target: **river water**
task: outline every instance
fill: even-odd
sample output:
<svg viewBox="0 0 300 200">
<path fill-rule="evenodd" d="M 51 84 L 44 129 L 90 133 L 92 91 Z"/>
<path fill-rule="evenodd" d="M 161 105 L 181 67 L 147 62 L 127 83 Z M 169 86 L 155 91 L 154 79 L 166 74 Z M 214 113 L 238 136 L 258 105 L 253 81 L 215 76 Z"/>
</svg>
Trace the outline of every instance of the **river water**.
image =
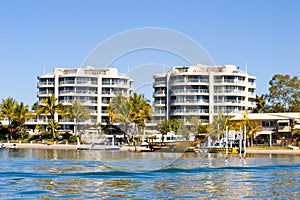
<svg viewBox="0 0 300 200">
<path fill-rule="evenodd" d="M 131 152 L 105 151 L 47 150 L 29 149 L 0 149 L 0 199 L 259 199 L 300 199 L 300 155 L 250 155 L 245 159 L 241 159 L 236 155 L 230 155 L 227 160 L 223 154 L 189 153 L 177 153 L 147 152 L 143 153 Z"/>
</svg>

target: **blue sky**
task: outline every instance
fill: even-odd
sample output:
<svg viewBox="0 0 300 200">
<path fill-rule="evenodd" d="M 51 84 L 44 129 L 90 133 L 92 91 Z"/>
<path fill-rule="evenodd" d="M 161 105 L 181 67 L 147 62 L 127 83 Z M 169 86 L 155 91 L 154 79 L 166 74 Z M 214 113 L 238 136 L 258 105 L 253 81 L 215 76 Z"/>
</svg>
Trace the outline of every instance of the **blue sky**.
<svg viewBox="0 0 300 200">
<path fill-rule="evenodd" d="M 268 82 L 274 74 L 278 73 L 296 76 L 300 74 L 299 58 L 300 54 L 300 1 L 294 0 L 281 1 L 255 0 L 248 1 L 220 0 L 216 1 L 212 0 L 203 1 L 199 0 L 179 1 L 97 1 L 79 1 L 73 0 L 55 1 L 45 1 L 13 0 L 11 1 L 2 1 L 0 9 L 0 63 L 1 69 L 0 88 L 0 99 L 4 99 L 10 96 L 31 106 L 37 99 L 37 76 L 52 71 L 54 67 L 79 67 L 90 51 L 103 41 L 112 36 L 121 32 L 137 28 L 150 27 L 158 27 L 170 29 L 183 33 L 198 42 L 209 54 L 217 65 L 228 64 L 235 64 L 245 71 L 245 63 L 248 63 L 248 73 L 257 77 L 257 94 L 266 93 L 268 88 Z M 112 67 L 118 67 L 121 72 L 145 63 L 159 63 L 170 66 L 186 64 L 184 61 L 173 55 L 155 51 L 133 53 L 124 56 L 112 63 Z"/>
</svg>

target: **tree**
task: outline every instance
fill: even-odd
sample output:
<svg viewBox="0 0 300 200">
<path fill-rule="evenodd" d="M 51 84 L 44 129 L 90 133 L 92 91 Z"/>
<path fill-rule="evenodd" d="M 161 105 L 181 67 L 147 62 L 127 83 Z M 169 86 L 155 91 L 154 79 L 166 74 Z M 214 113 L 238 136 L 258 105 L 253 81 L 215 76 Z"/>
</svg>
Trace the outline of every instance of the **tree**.
<svg viewBox="0 0 300 200">
<path fill-rule="evenodd" d="M 299 112 L 300 110 L 300 81 L 297 76 L 291 77 L 289 75 L 285 75 L 275 74 L 269 82 L 270 87 L 269 88 L 269 92 L 267 95 L 267 99 L 270 105 L 271 112 Z"/>
<path fill-rule="evenodd" d="M 39 106 L 39 102 L 37 101 L 32 105 L 31 110 L 36 111 L 38 111 Z"/>
<path fill-rule="evenodd" d="M 190 121 L 191 128 L 191 132 L 192 132 L 196 135 L 207 133 L 207 126 L 202 125 L 201 120 L 200 121 L 197 117 L 193 116 L 189 121 Z"/>
<path fill-rule="evenodd" d="M 11 127 L 13 119 L 14 121 L 15 115 L 15 107 L 16 101 L 11 97 L 6 98 L 8 99 L 3 99 L 2 102 L 0 106 L 0 114 L 3 118 L 4 117 L 8 118 L 9 124 L 8 126 L 10 138 L 11 140 L 13 139 L 12 134 Z"/>
<path fill-rule="evenodd" d="M 149 119 L 151 115 L 152 109 L 150 105 L 144 97 L 144 95 L 140 95 L 136 93 L 135 93 L 129 98 L 130 110 L 130 115 L 132 122 L 134 122 L 136 126 L 139 126 L 143 128 L 145 127 L 145 120 Z"/>
<path fill-rule="evenodd" d="M 46 98 L 42 100 L 42 104 L 39 106 L 38 110 L 38 114 L 44 114 L 46 117 L 49 113 L 51 121 L 49 120 L 51 131 L 54 141 L 56 141 L 55 128 L 56 124 L 55 117 L 56 114 L 63 114 L 63 107 L 61 103 L 57 103 L 57 98 L 56 98 L 53 93 L 51 96 L 47 96 Z"/>
<path fill-rule="evenodd" d="M 123 94 L 117 94 L 110 102 L 107 111 L 108 112 L 112 122 L 118 122 L 123 125 L 124 129 L 124 131 L 127 135 L 128 126 L 131 122 L 130 105 L 129 99 L 124 96 L 121 95 Z"/>
<path fill-rule="evenodd" d="M 266 99 L 263 97 L 266 95 L 262 94 L 260 96 L 256 95 L 256 97 L 254 101 L 255 101 L 256 106 L 253 111 L 253 113 L 260 113 L 264 112 L 266 103 Z"/>
<path fill-rule="evenodd" d="M 87 120 L 90 118 L 90 110 L 86 109 L 87 108 L 78 101 L 76 100 L 74 101 L 73 101 L 70 107 L 69 107 L 67 112 L 68 116 L 69 117 L 74 119 L 75 124 L 74 131 L 75 135 L 79 134 L 77 132 L 77 131 L 79 127 L 79 122 Z"/>
<path fill-rule="evenodd" d="M 222 134 L 224 134 L 226 127 L 231 128 L 231 123 L 230 118 L 229 116 L 225 116 L 221 113 L 219 113 L 217 117 L 214 117 L 214 119 L 212 123 L 208 125 L 207 130 L 209 136 L 215 139 L 217 139 L 219 140 Z"/>
<path fill-rule="evenodd" d="M 172 131 L 176 134 L 178 134 L 181 124 L 180 120 L 176 119 L 170 119 L 172 120 L 167 120 L 162 122 L 162 123 L 158 125 L 158 129 L 163 135 L 167 134 L 167 133 Z"/>
<path fill-rule="evenodd" d="M 300 130 L 298 129 L 294 129 L 292 132 L 292 136 L 296 137 L 295 138 L 296 146 L 299 146 L 300 142 Z"/>
<path fill-rule="evenodd" d="M 26 121 L 33 118 L 34 115 L 33 114 L 29 109 L 29 106 L 24 104 L 24 102 L 21 102 L 19 105 L 18 101 L 15 105 L 15 120 L 19 125 L 19 130 L 21 134 L 22 139 L 24 139 L 24 136 L 23 127 Z"/>
</svg>

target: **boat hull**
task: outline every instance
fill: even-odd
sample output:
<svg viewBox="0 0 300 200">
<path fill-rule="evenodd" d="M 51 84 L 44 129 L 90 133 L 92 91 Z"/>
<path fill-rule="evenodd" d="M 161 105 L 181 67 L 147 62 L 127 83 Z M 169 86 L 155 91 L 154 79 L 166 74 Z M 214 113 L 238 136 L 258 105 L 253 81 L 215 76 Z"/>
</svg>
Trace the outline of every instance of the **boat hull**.
<svg viewBox="0 0 300 200">
<path fill-rule="evenodd" d="M 152 151 L 169 152 L 183 152 L 187 151 L 191 144 L 191 141 L 177 141 L 175 142 L 152 142 L 148 144 L 147 148 L 148 148 Z"/>
<path fill-rule="evenodd" d="M 211 153 L 226 153 L 226 148 L 224 147 L 211 147 L 213 148 L 209 148 L 208 152 Z M 239 149 L 235 147 L 229 148 L 231 147 L 227 148 L 227 152 L 230 154 L 235 154 L 239 153 Z"/>
</svg>

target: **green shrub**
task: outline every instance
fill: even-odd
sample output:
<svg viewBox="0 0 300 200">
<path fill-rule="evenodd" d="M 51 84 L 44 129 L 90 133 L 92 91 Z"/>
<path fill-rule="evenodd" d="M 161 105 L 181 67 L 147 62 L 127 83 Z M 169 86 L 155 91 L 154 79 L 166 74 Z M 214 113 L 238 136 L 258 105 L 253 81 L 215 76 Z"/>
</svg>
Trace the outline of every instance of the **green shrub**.
<svg viewBox="0 0 300 200">
<path fill-rule="evenodd" d="M 51 132 L 45 131 L 40 134 L 40 135 L 42 138 L 43 139 L 53 139 L 53 136 Z"/>
<path fill-rule="evenodd" d="M 71 135 L 68 140 L 69 143 L 76 143 L 77 141 L 77 137 L 75 135 Z"/>
</svg>

